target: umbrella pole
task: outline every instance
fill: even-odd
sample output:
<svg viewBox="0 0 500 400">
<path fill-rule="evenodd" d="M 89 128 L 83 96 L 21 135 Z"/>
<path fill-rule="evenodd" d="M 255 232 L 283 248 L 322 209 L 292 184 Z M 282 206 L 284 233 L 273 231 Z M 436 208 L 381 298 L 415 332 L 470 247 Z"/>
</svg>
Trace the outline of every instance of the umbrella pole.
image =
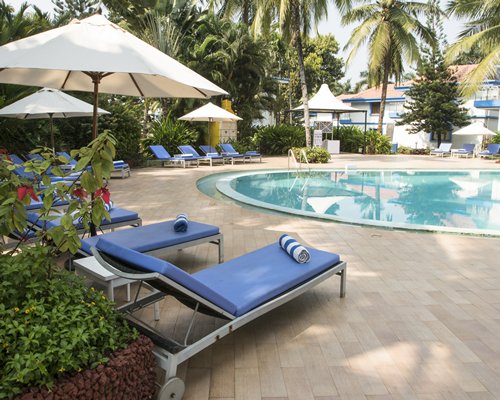
<svg viewBox="0 0 500 400">
<path fill-rule="evenodd" d="M 93 140 L 97 137 L 98 117 L 98 102 L 99 84 L 101 79 L 101 75 L 97 73 L 91 73 L 90 75 L 92 79 L 93 85 L 94 83 L 93 100 L 93 115 L 92 136 L 92 140 Z"/>
<path fill-rule="evenodd" d="M 55 144 L 53 128 L 53 115 L 51 112 L 49 115 L 50 121 L 50 125 L 51 143 L 53 152 L 55 153 Z"/>
</svg>

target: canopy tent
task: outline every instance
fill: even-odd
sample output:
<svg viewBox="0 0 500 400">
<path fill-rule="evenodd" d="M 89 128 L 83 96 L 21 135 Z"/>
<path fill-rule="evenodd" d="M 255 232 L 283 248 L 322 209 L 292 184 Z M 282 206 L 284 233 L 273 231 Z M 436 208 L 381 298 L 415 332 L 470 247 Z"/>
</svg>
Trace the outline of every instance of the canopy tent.
<svg viewBox="0 0 500 400">
<path fill-rule="evenodd" d="M 5 83 L 50 87 L 65 90 L 86 91 L 94 93 L 93 125 L 92 134 L 94 139 L 97 134 L 97 109 L 99 92 L 144 97 L 169 97 L 208 98 L 214 95 L 227 94 L 225 91 L 185 66 L 108 20 L 99 14 L 80 20 L 73 20 L 67 25 L 12 42 L 0 47 L 0 82 Z"/>
<path fill-rule="evenodd" d="M 221 121 L 237 121 L 243 119 L 224 109 L 210 102 L 205 105 L 199 108 L 194 110 L 187 114 L 179 118 L 179 120 L 194 121 L 223 122 Z M 212 145 L 211 141 L 210 128 L 209 131 L 209 144 Z"/>
<path fill-rule="evenodd" d="M 339 126 L 340 118 L 340 114 L 361 112 L 365 114 L 364 123 L 364 132 L 366 135 L 367 125 L 367 111 L 354 108 L 344 103 L 333 95 L 327 84 L 322 84 L 320 88 L 316 94 L 310 98 L 308 102 L 309 106 L 309 111 L 324 113 L 330 113 L 337 116 L 337 127 Z M 294 112 L 303 111 L 304 107 L 302 104 L 289 111 Z"/>
<path fill-rule="evenodd" d="M 49 118 L 51 127 L 50 131 L 52 148 L 55 150 L 55 146 L 53 130 L 53 118 L 63 118 L 93 116 L 93 106 L 56 89 L 44 88 L 34 93 L 25 97 L 1 109 L 0 110 L 0 116 L 12 118 L 25 119 L 38 119 Z M 100 108 L 96 109 L 98 114 L 108 114 L 110 113 Z"/>
</svg>

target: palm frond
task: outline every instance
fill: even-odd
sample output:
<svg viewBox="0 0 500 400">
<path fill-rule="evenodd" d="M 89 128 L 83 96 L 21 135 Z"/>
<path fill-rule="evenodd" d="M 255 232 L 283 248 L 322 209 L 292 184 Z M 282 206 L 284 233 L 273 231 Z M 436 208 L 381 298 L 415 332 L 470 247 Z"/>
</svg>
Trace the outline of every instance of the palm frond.
<svg viewBox="0 0 500 400">
<path fill-rule="evenodd" d="M 461 87 L 461 91 L 464 97 L 469 97 L 475 94 L 483 81 L 489 78 L 495 78 L 498 76 L 498 72 L 497 68 L 500 63 L 500 45 L 496 45 L 498 46 L 480 62 L 475 69 L 472 70 L 466 77 L 462 83 Z"/>
</svg>

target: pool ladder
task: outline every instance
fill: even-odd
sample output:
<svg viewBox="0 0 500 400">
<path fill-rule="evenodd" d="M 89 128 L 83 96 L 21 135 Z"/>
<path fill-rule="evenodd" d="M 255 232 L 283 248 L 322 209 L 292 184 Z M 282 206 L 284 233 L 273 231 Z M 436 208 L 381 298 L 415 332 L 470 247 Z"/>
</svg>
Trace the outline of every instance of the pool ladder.
<svg viewBox="0 0 500 400">
<path fill-rule="evenodd" d="M 304 149 L 300 149 L 299 152 L 299 159 L 298 161 L 292 149 L 288 149 L 288 170 L 291 170 L 290 165 L 292 161 L 293 165 L 294 169 L 295 167 L 296 172 L 298 172 L 302 171 L 302 165 L 304 161 L 307 166 L 307 170 L 310 171 L 310 166 Z"/>
</svg>

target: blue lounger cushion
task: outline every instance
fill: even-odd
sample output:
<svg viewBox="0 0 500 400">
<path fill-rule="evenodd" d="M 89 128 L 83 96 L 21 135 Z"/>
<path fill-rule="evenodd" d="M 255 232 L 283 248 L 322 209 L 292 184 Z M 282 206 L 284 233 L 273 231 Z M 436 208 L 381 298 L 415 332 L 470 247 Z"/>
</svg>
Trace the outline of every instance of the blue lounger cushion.
<svg viewBox="0 0 500 400">
<path fill-rule="evenodd" d="M 99 250 L 127 264 L 131 265 L 148 272 L 157 272 L 171 279 L 181 285 L 191 290 L 196 293 L 200 294 L 205 298 L 227 311 L 233 314 L 236 309 L 235 305 L 221 296 L 203 283 L 195 279 L 189 274 L 172 264 L 164 260 L 147 255 L 119 245 L 113 242 L 101 237 L 96 246 Z"/>
<path fill-rule="evenodd" d="M 307 248 L 311 256 L 310 262 L 301 265 L 292 259 L 277 243 L 272 244 L 229 261 L 195 273 L 191 275 L 236 305 L 236 311 L 235 316 L 240 316 L 281 294 L 295 287 L 328 269 L 340 261 L 339 255 L 311 248 Z"/>
<path fill-rule="evenodd" d="M 138 219 L 139 217 L 138 213 L 128 210 L 116 207 L 113 207 L 109 212 L 111 218 L 111 222 L 104 218 L 100 226 L 106 226 L 106 225 L 124 222 L 131 221 Z M 37 225 L 42 227 L 44 222 L 48 223 L 47 224 L 47 228 L 49 228 L 60 225 L 60 218 L 49 221 L 38 221 Z M 39 214 L 31 212 L 27 214 L 27 219 L 33 224 L 38 218 Z M 79 222 L 75 224 L 77 229 L 84 229 L 83 224 Z"/>
<path fill-rule="evenodd" d="M 145 271 L 158 272 L 162 274 L 235 316 L 240 316 L 285 292 L 307 281 L 338 263 L 341 258 L 336 254 L 308 248 L 311 255 L 311 261 L 306 264 L 298 264 L 285 253 L 277 243 L 272 244 L 224 263 L 215 265 L 209 268 L 190 275 L 171 264 L 165 261 L 145 255 L 118 245 L 105 239 L 100 239 L 96 246 L 101 251 L 123 262 L 137 267 Z"/>
<path fill-rule="evenodd" d="M 136 251 L 142 253 L 164 248 L 218 234 L 220 233 L 219 227 L 192 221 L 189 222 L 189 229 L 185 232 L 174 232 L 174 227 L 175 220 L 146 225 L 132 229 L 128 229 L 107 233 L 105 235 L 107 240 L 115 243 L 119 245 Z M 88 254 L 91 254 L 90 248 L 98 243 L 99 235 L 81 240 L 81 249 Z"/>
</svg>

